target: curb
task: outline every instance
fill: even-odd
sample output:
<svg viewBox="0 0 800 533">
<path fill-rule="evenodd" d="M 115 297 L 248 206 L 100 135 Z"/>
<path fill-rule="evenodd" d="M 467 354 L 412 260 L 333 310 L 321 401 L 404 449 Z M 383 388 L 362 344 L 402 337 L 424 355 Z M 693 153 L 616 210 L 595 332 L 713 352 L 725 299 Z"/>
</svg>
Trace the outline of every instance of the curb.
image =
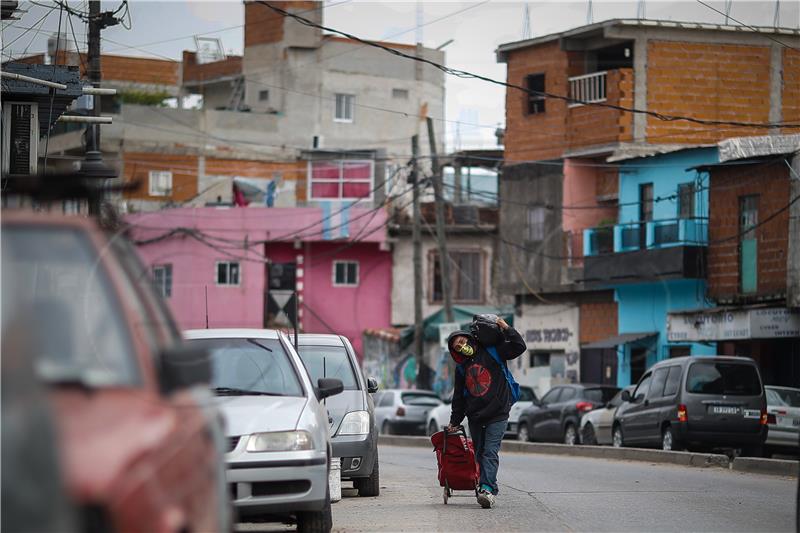
<svg viewBox="0 0 800 533">
<path fill-rule="evenodd" d="M 782 476 L 798 476 L 800 469 L 800 463 L 794 461 L 756 458 L 737 458 L 731 461 L 727 455 L 686 452 L 675 452 L 652 449 L 628 448 L 616 448 L 608 446 L 572 446 L 561 444 L 531 443 L 503 440 L 501 450 L 507 452 L 538 454 L 656 463 L 690 467 L 731 469 L 740 472 Z M 390 436 L 380 435 L 379 445 L 390 445 L 433 449 L 428 437 L 400 436 Z"/>
</svg>

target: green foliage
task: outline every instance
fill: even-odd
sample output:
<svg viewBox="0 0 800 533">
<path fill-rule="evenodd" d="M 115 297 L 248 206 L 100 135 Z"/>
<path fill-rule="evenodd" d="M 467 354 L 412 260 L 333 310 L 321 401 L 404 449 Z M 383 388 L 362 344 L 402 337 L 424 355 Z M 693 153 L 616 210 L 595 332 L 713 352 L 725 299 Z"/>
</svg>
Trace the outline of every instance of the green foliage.
<svg viewBox="0 0 800 533">
<path fill-rule="evenodd" d="M 172 96 L 164 91 L 154 92 L 131 90 L 127 90 L 125 91 L 120 91 L 117 95 L 121 103 L 126 103 L 150 106 L 165 107 L 164 101 Z"/>
</svg>

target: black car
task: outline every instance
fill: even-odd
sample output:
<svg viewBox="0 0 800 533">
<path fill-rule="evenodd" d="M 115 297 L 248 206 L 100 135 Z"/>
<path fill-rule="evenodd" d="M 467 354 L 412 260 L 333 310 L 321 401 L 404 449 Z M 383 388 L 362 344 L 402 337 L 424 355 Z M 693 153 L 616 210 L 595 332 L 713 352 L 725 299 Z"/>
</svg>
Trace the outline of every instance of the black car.
<svg viewBox="0 0 800 533">
<path fill-rule="evenodd" d="M 612 433 L 614 446 L 658 446 L 666 450 L 729 448 L 740 449 L 746 455 L 760 455 L 767 435 L 766 397 L 758 367 L 752 359 L 744 357 L 723 357 L 701 356 L 670 359 L 658 363 L 645 373 L 632 394 L 623 394 L 623 403 L 616 412 Z"/>
<path fill-rule="evenodd" d="M 541 400 L 535 400 L 533 406 L 523 411 L 519 417 L 518 440 L 532 441 L 561 442 L 572 445 L 579 443 L 578 434 L 581 416 L 592 410 L 605 405 L 620 389 L 613 386 L 586 384 L 570 384 L 556 386 L 546 393 Z"/>
</svg>

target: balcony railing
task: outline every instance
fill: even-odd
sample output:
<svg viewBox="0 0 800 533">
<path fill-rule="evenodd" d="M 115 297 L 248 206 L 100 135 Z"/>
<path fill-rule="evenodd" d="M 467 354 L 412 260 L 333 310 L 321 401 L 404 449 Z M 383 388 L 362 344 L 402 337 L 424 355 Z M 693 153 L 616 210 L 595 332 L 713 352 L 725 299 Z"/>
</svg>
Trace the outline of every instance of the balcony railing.
<svg viewBox="0 0 800 533">
<path fill-rule="evenodd" d="M 586 103 L 602 102 L 606 100 L 607 96 L 607 70 L 569 78 L 569 92 L 570 98 L 583 102 L 579 103 L 574 102 L 569 104 L 570 107 L 580 106 Z"/>
<path fill-rule="evenodd" d="M 708 218 L 681 218 L 679 219 L 666 219 L 643 222 L 633 222 L 588 229 L 584 230 L 584 256 L 594 256 L 647 249 L 656 249 L 677 246 L 706 246 L 708 242 Z"/>
</svg>

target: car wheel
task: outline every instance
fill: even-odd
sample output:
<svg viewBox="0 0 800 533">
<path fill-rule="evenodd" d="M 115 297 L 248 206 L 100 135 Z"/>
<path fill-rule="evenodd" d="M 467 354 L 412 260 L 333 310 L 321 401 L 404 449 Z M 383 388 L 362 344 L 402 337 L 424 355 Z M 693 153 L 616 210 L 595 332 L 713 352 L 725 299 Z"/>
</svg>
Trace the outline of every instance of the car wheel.
<svg viewBox="0 0 800 533">
<path fill-rule="evenodd" d="M 435 420 L 432 420 L 429 422 L 427 434 L 429 436 L 431 436 L 439 431 L 438 430 L 437 424 Z"/>
<path fill-rule="evenodd" d="M 682 448 L 675 437 L 673 428 L 668 425 L 663 428 L 662 434 L 662 450 L 669 451 L 681 451 Z"/>
<path fill-rule="evenodd" d="M 382 425 L 381 428 L 380 433 L 384 435 L 391 435 L 391 427 L 388 420 L 385 420 Z"/>
<path fill-rule="evenodd" d="M 563 443 L 567 445 L 577 445 L 577 432 L 575 428 L 574 424 L 568 423 L 565 429 Z"/>
<path fill-rule="evenodd" d="M 520 423 L 518 429 L 517 436 L 517 440 L 524 442 L 531 442 L 530 433 L 529 435 L 528 427 L 526 423 Z"/>
<path fill-rule="evenodd" d="M 625 446 L 624 441 L 623 435 L 621 427 L 618 425 L 614 427 L 612 435 L 612 445 L 615 447 L 620 448 Z"/>
<path fill-rule="evenodd" d="M 359 497 L 375 497 L 380 495 L 380 485 L 379 462 L 377 452 L 376 453 L 375 461 L 371 475 L 367 478 L 358 480 L 357 488 Z"/>
<path fill-rule="evenodd" d="M 591 423 L 587 423 L 582 430 L 581 435 L 581 443 L 587 445 L 597 445 L 596 433 L 592 424 Z"/>
<path fill-rule="evenodd" d="M 332 520 L 330 494 L 326 493 L 326 500 L 323 509 L 319 511 L 310 511 L 297 513 L 297 531 L 300 533 L 328 533 L 332 528 Z"/>
</svg>

